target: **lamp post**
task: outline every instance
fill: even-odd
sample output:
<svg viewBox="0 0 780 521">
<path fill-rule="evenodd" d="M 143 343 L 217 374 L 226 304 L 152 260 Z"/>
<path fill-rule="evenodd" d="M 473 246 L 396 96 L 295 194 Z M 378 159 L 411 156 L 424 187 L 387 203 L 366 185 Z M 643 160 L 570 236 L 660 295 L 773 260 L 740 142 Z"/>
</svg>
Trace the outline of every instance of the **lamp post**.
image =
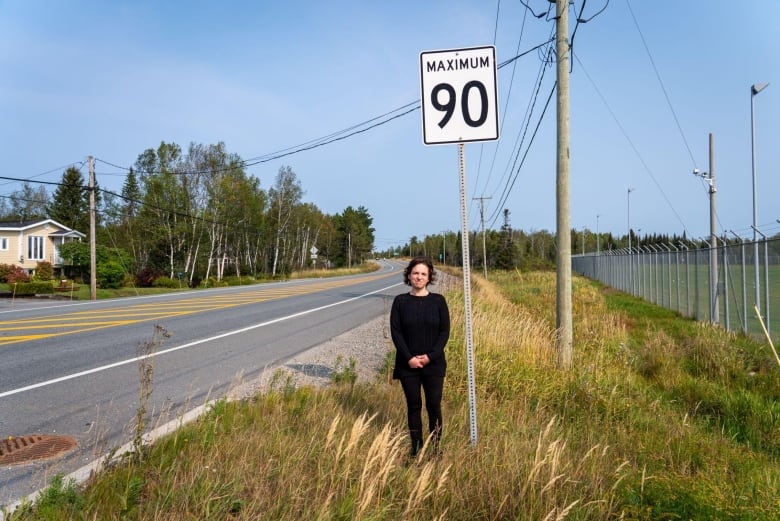
<svg viewBox="0 0 780 521">
<path fill-rule="evenodd" d="M 769 85 L 768 83 L 760 83 L 751 85 L 751 150 L 752 172 L 753 206 L 753 232 L 755 291 L 755 304 L 760 314 L 761 310 L 760 303 L 760 292 L 758 251 L 757 206 L 756 170 L 755 149 L 755 141 L 754 136 L 755 132 L 754 115 L 754 97 Z"/>
</svg>

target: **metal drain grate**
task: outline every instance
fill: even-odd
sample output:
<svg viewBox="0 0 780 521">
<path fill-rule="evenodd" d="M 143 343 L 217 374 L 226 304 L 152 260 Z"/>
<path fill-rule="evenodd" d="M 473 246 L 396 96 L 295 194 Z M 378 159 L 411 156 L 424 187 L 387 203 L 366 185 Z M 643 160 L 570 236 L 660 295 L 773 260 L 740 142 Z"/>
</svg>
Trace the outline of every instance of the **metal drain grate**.
<svg viewBox="0 0 780 521">
<path fill-rule="evenodd" d="M 55 458 L 65 454 L 77 446 L 77 442 L 73 437 L 57 435 L 30 435 L 19 437 L 8 437 L 0 440 L 0 465 L 13 465 L 37 460 Z"/>
</svg>

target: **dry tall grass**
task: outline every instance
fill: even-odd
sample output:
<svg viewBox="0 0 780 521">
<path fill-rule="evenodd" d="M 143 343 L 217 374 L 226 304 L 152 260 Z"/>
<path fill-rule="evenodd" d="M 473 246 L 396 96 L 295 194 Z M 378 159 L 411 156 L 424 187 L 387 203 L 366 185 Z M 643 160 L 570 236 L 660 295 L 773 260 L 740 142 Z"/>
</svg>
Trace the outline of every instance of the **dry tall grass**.
<svg viewBox="0 0 780 521">
<path fill-rule="evenodd" d="M 554 341 L 554 273 L 492 273 L 490 283 L 475 276 L 473 292 L 478 436 L 476 447 L 468 444 L 469 410 L 463 343 L 463 295 L 454 284 L 447 293 L 453 320 L 453 336 L 448 348 L 450 367 L 445 389 L 443 451 L 433 455 L 427 446 L 420 457 L 409 461 L 402 392 L 385 374 L 372 384 L 335 384 L 326 389 L 278 387 L 252 399 L 234 403 L 218 402 L 208 416 L 153 446 L 143 463 L 112 468 L 73 500 L 62 490 L 54 510 L 26 509 L 11 519 L 89 519 L 446 520 L 451 520 L 780 519 L 779 421 L 770 399 L 780 397 L 771 362 L 737 345 L 731 336 L 665 315 L 648 320 L 653 308 L 616 305 L 603 289 L 580 279 L 574 279 L 575 365 L 570 371 L 557 368 Z M 728 396 L 741 405 L 745 422 L 755 422 L 756 441 L 740 439 L 710 409 L 725 408 Z M 708 393 L 713 390 L 725 396 L 720 403 Z M 749 366 L 754 376 L 742 376 L 740 368 Z"/>
</svg>

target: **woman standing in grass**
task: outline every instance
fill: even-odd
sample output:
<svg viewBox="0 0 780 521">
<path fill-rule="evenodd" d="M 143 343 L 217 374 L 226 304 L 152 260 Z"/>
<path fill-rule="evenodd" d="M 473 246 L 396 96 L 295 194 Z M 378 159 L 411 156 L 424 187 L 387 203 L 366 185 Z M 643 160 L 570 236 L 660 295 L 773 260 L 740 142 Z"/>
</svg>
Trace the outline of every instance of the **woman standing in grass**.
<svg viewBox="0 0 780 521">
<path fill-rule="evenodd" d="M 404 270 L 404 283 L 412 287 L 410 291 L 396 296 L 391 309 L 390 320 L 391 336 L 396 349 L 393 378 L 400 380 L 407 406 L 408 426 L 412 444 L 411 455 L 416 456 L 423 446 L 422 421 L 422 392 L 424 392 L 432 443 L 437 447 L 442 432 L 442 421 L 441 404 L 446 366 L 444 349 L 450 334 L 450 318 L 447 303 L 442 295 L 429 292 L 428 285 L 435 282 L 436 274 L 429 257 L 414 257 Z"/>
</svg>

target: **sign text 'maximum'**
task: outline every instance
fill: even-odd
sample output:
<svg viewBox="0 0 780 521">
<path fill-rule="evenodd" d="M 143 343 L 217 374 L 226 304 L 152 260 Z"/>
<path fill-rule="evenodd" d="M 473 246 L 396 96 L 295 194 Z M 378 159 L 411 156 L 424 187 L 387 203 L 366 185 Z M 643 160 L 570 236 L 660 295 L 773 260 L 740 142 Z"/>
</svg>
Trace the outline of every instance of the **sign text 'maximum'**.
<svg viewBox="0 0 780 521">
<path fill-rule="evenodd" d="M 474 69 L 490 67 L 490 58 L 487 56 L 480 56 L 476 57 L 470 57 L 442 60 L 426 61 L 426 72 L 436 72 Z"/>
</svg>

